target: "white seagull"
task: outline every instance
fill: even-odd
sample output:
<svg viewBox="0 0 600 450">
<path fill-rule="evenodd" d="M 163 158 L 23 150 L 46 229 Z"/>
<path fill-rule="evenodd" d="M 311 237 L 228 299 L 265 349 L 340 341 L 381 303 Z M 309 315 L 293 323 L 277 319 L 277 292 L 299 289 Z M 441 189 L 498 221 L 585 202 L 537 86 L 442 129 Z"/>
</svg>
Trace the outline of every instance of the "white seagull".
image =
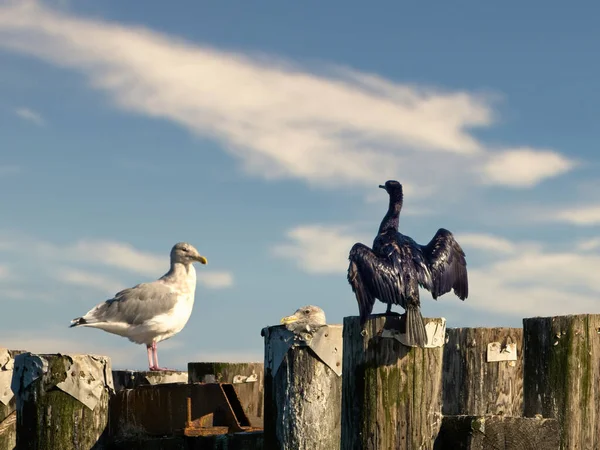
<svg viewBox="0 0 600 450">
<path fill-rule="evenodd" d="M 137 285 L 119 292 L 113 298 L 99 304 L 82 317 L 71 320 L 71 327 L 84 326 L 96 328 L 128 338 L 130 341 L 147 346 L 149 370 L 169 370 L 158 366 L 157 343 L 167 339 L 181 331 L 189 320 L 193 308 L 196 283 L 196 273 L 192 263 L 197 262 L 207 265 L 207 259 L 203 256 L 190 244 L 182 242 L 173 247 L 170 254 L 170 270 L 158 280 Z"/>
</svg>

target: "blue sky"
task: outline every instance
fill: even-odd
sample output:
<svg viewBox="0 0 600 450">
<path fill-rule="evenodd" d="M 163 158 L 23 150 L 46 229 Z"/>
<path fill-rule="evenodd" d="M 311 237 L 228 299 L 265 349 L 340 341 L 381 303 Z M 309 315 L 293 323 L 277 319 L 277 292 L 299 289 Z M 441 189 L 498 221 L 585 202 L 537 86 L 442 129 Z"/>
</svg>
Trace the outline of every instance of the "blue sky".
<svg viewBox="0 0 600 450">
<path fill-rule="evenodd" d="M 67 329 L 69 321 L 122 288 L 158 277 L 167 270 L 170 246 L 182 240 L 192 243 L 209 259 L 209 266 L 200 267 L 195 309 L 185 330 L 159 346 L 162 365 L 183 368 L 188 360 L 262 360 L 261 329 L 310 302 L 325 308 L 329 323 L 341 323 L 344 316 L 357 314 L 356 302 L 345 277 L 348 250 L 358 240 L 370 245 L 387 206 L 387 196 L 376 186 L 390 178 L 403 182 L 406 195 L 400 230 L 425 244 L 440 226 L 452 230 L 467 253 L 471 294 L 464 304 L 450 293 L 435 302 L 422 292 L 424 315 L 447 317 L 448 326 L 520 326 L 522 317 L 599 312 L 596 276 L 600 267 L 600 188 L 597 119 L 600 112 L 600 64 L 596 61 L 598 5 L 577 9 L 555 2 L 491 5 L 480 3 L 422 5 L 390 3 L 373 8 L 360 2 L 228 4 L 184 1 L 174 7 L 166 2 L 0 1 L 0 276 L 0 346 L 43 352 L 101 353 L 112 357 L 115 367 L 144 368 L 145 349 L 96 329 Z"/>
</svg>

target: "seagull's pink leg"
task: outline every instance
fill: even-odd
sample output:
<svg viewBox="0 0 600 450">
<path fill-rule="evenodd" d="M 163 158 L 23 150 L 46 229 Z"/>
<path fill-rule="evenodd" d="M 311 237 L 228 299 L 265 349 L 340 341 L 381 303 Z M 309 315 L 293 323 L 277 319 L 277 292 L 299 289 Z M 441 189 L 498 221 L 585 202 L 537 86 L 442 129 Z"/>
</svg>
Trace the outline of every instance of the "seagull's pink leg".
<svg viewBox="0 0 600 450">
<path fill-rule="evenodd" d="M 151 345 L 147 345 L 147 349 L 148 359 L 149 370 L 153 370 L 154 366 L 153 357 L 153 349 Z"/>
<path fill-rule="evenodd" d="M 174 369 L 163 368 L 159 367 L 157 351 L 157 346 L 156 342 L 153 342 L 152 347 L 153 354 L 154 360 L 154 366 L 149 370 L 160 371 L 170 371 Z"/>
</svg>

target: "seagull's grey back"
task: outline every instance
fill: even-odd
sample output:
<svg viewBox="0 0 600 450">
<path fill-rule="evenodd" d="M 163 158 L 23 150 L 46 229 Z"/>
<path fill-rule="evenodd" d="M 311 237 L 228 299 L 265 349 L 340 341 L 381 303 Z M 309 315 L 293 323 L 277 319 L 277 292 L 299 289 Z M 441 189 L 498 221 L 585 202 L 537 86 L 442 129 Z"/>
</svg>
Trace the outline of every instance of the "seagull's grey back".
<svg viewBox="0 0 600 450">
<path fill-rule="evenodd" d="M 107 301 L 99 305 L 93 315 L 96 320 L 110 322 L 121 322 L 133 325 L 138 325 L 158 315 L 166 313 L 174 308 L 177 301 L 177 293 L 172 291 L 170 287 L 161 281 L 140 284 L 131 288 L 125 289 L 116 294 L 114 298 Z"/>
</svg>

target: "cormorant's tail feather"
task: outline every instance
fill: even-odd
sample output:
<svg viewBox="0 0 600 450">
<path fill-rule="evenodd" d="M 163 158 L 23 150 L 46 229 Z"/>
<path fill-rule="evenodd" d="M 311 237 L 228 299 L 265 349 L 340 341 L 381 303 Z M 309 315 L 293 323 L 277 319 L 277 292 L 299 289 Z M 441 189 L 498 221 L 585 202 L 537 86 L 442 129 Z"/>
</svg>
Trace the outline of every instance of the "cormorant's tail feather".
<svg viewBox="0 0 600 450">
<path fill-rule="evenodd" d="M 87 320 L 82 317 L 79 317 L 72 320 L 71 323 L 70 327 L 74 327 L 87 324 Z"/>
<path fill-rule="evenodd" d="M 421 314 L 420 309 L 417 305 L 408 305 L 406 312 L 406 341 L 407 345 L 417 347 L 424 347 L 427 341 L 427 337 L 423 318 Z"/>
</svg>

